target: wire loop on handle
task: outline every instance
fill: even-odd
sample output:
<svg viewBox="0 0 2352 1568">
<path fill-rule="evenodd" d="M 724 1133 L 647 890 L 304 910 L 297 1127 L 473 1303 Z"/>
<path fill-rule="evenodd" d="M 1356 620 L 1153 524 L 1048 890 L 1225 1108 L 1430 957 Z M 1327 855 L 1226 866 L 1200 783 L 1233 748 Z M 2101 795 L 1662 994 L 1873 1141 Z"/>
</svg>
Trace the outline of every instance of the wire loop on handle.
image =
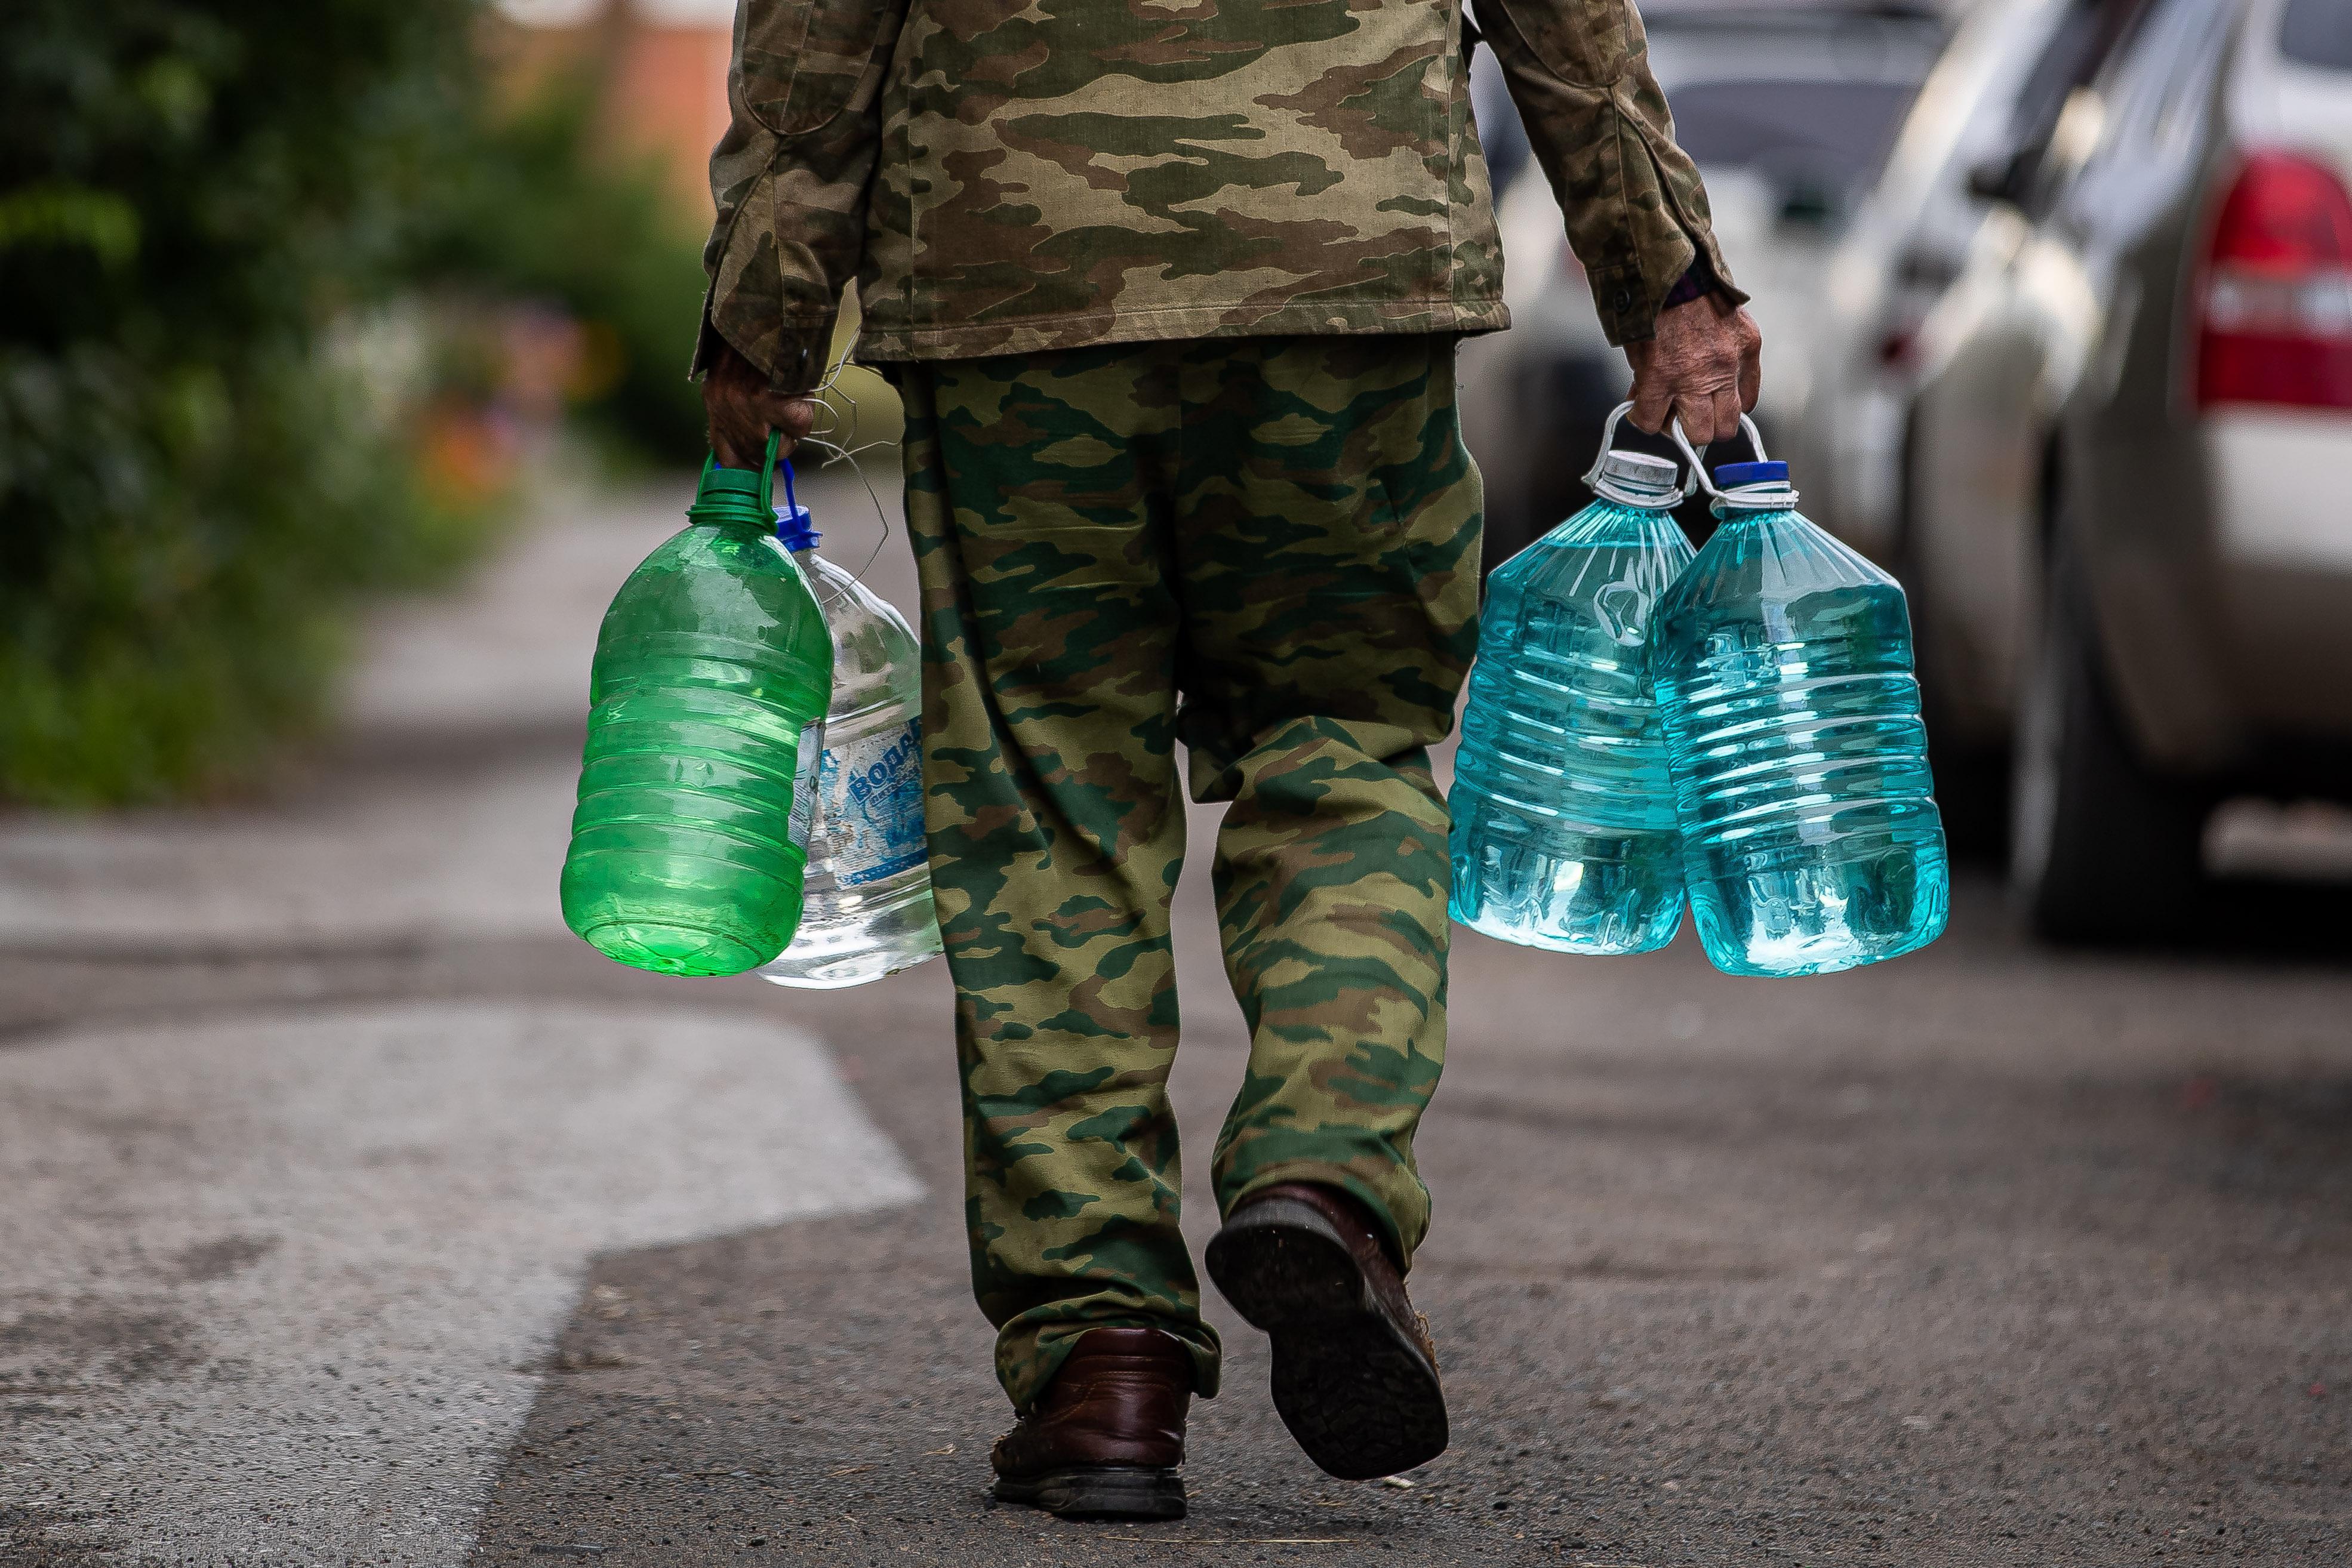
<svg viewBox="0 0 2352 1568">
<path fill-rule="evenodd" d="M 1594 462 L 1580 481 L 1586 487 L 1612 499 L 1633 505 L 1654 505 L 1654 501 L 1627 495 L 1619 490 L 1603 473 L 1619 423 L 1634 404 L 1629 400 L 1619 404 L 1607 418 Z M 1696 457 L 1691 456 L 1691 473 L 1682 478 L 1675 496 L 1675 504 L 1689 499 L 1704 478 L 1703 470 Z M 1691 452 L 1687 443 L 1683 442 L 1683 450 L 1687 455 Z"/>
<path fill-rule="evenodd" d="M 840 383 L 845 371 L 852 368 L 847 358 L 834 361 L 814 388 L 807 394 L 816 404 L 818 423 L 797 444 L 812 447 L 824 455 L 821 468 L 845 460 L 866 491 L 876 511 L 880 531 L 866 561 L 853 575 L 860 583 L 874 566 L 892 531 L 889 513 L 875 486 L 858 460 L 861 453 L 898 444 L 896 441 L 877 440 L 861 443 L 858 439 L 858 400 Z M 845 417 L 836 405 L 846 405 Z"/>
</svg>

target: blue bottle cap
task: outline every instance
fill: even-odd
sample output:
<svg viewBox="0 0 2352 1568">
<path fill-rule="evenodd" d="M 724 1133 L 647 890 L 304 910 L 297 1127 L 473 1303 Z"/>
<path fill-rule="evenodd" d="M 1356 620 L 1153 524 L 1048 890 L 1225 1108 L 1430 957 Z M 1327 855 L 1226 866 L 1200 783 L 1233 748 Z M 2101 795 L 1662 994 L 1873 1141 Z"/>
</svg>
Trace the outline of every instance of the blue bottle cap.
<svg viewBox="0 0 2352 1568">
<path fill-rule="evenodd" d="M 1787 483 L 1790 477 L 1789 465 L 1782 461 L 1725 464 L 1715 470 L 1715 478 L 1718 486 L 1725 487 L 1769 483 Z"/>
<path fill-rule="evenodd" d="M 780 542 L 788 551 L 794 552 L 814 548 L 822 536 L 814 527 L 810 510 L 804 506 L 794 503 L 774 507 L 776 535 Z"/>
</svg>

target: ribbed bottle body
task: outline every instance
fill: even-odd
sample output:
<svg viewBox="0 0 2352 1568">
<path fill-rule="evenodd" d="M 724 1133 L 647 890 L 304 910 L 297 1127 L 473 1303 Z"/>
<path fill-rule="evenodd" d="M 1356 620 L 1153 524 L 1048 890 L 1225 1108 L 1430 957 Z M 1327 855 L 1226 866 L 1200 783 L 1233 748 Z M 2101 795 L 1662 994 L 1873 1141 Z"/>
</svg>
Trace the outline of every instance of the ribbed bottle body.
<svg viewBox="0 0 2352 1568">
<path fill-rule="evenodd" d="M 1658 612 L 1656 670 L 1695 919 L 1705 949 L 1717 967 L 1738 975 L 1799 976 L 1848 968 L 1910 953 L 1940 935 L 1948 914 L 1948 859 L 1927 765 L 1906 605 L 1896 582 L 1789 508 L 1731 512 Z"/>
<path fill-rule="evenodd" d="M 831 644 L 807 584 L 772 536 L 750 528 L 705 524 L 687 528 L 647 557 L 614 598 L 601 629 L 593 673 L 588 735 L 561 897 L 570 927 L 614 960 L 663 974 L 734 975 L 772 958 L 791 939 L 798 924 L 832 662 Z"/>
<path fill-rule="evenodd" d="M 1643 952 L 1669 943 L 1682 920 L 1684 866 L 1648 649 L 1654 610 L 1694 553 L 1668 511 L 1601 500 L 1585 508 L 1491 575 L 1451 797 L 1452 917 L 1473 929 L 1528 946 L 1594 955 Z"/>
<path fill-rule="evenodd" d="M 811 583 L 834 643 L 834 691 L 818 775 L 818 815 L 811 841 L 801 925 L 788 947 L 760 972 L 773 983 L 806 988 L 835 988 L 861 984 L 921 963 L 941 952 L 928 866 L 922 799 L 919 651 L 914 634 L 894 609 L 812 548 L 795 555 Z"/>
</svg>

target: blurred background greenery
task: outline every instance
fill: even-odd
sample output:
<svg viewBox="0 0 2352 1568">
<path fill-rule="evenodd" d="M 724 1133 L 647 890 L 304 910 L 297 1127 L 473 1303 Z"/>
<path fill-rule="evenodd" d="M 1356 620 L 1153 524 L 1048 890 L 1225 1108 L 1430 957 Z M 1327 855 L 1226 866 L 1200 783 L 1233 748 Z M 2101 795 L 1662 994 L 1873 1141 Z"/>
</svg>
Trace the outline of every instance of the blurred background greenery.
<svg viewBox="0 0 2352 1568">
<path fill-rule="evenodd" d="M 698 402 L 684 374 L 699 296 L 701 221 L 685 173 L 605 129 L 618 54 L 589 26 L 567 50 L 519 53 L 520 33 L 471 0 L 323 0 L 226 6 L 185 0 L 14 0 L 0 11 L 0 798 L 41 804 L 110 804 L 234 789 L 320 719 L 361 600 L 441 581 L 493 541 L 532 453 L 559 441 L 610 466 L 688 464 L 700 454 Z"/>
</svg>

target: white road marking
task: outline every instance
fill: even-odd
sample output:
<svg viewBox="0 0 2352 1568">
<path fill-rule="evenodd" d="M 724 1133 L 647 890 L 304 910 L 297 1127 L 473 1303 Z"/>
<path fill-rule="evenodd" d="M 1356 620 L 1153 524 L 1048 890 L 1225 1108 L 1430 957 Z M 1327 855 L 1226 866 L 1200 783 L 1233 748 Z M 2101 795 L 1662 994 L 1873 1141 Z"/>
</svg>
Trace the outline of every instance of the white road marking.
<svg viewBox="0 0 2352 1568">
<path fill-rule="evenodd" d="M 910 1200 L 919 1184 L 806 1037 L 739 1018 L 607 1009 L 450 1003 L 65 1036 L 0 1054 L 0 1393 L 19 1414 L 0 1435 L 0 1504 L 31 1509 L 61 1542 L 85 1539 L 165 1563 L 458 1564 L 467 1555 L 493 1469 L 528 1413 L 543 1358 L 593 1254 Z"/>
</svg>

